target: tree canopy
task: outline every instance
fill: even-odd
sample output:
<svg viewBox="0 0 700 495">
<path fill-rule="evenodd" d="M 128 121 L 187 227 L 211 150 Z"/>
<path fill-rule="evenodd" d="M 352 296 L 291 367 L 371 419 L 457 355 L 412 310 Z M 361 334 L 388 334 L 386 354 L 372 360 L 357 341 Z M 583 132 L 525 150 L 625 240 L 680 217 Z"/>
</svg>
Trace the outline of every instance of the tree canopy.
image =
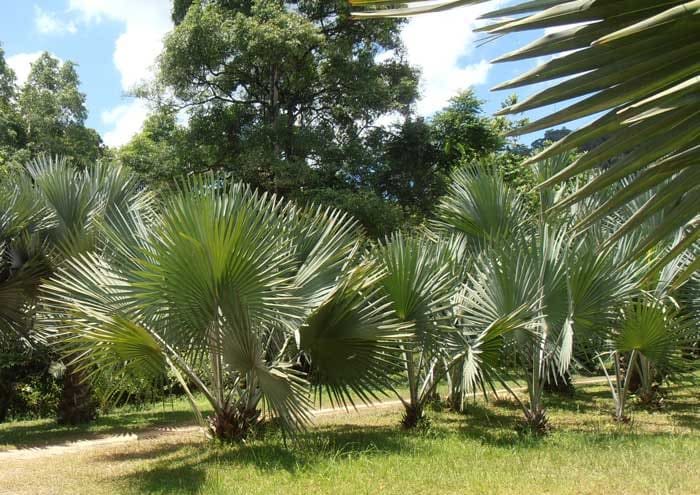
<svg viewBox="0 0 700 495">
<path fill-rule="evenodd" d="M 81 168 L 96 161 L 105 152 L 100 136 L 95 130 L 85 126 L 87 111 L 84 94 L 79 89 L 80 83 L 75 64 L 70 61 L 62 62 L 47 52 L 42 53 L 32 64 L 27 80 L 21 87 L 17 87 L 15 75 L 4 59 L 4 53 L 0 47 L 0 143 L 0 169 L 4 173 L 21 167 L 31 159 L 44 154 L 51 156 L 63 156 Z"/>
<path fill-rule="evenodd" d="M 376 60 L 378 54 L 390 50 L 401 51 L 399 32 L 400 21 L 387 21 L 370 28 L 360 28 L 350 19 L 348 6 L 343 2 L 284 2 L 277 0 L 259 0 L 251 2 L 178 2 L 175 7 L 177 26 L 167 37 L 159 62 L 158 81 L 149 96 L 176 109 L 187 108 L 190 115 L 189 136 L 199 152 L 190 167 L 197 169 L 224 169 L 256 186 L 286 194 L 301 187 L 312 187 L 335 176 L 342 181 L 349 181 L 348 173 L 360 156 L 365 132 L 380 116 L 392 111 L 407 111 L 417 93 L 417 72 L 402 60 L 400 53 L 382 62 Z"/>
</svg>

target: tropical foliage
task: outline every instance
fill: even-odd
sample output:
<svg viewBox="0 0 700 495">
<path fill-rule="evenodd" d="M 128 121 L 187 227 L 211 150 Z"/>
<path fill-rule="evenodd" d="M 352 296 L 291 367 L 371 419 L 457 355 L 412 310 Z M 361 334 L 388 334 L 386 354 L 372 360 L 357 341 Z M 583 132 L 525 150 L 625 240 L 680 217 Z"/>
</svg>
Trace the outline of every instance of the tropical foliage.
<svg viewBox="0 0 700 495">
<path fill-rule="evenodd" d="M 480 30 L 492 36 L 557 27 L 556 31 L 494 60 L 501 62 L 547 57 L 545 62 L 511 80 L 498 85 L 495 89 L 507 89 L 556 80 L 554 84 L 526 99 L 502 110 L 502 114 L 522 112 L 560 103 L 558 110 L 513 131 L 523 133 L 546 129 L 584 117 L 595 118 L 592 122 L 556 142 L 528 160 L 531 164 L 603 138 L 595 147 L 545 182 L 543 186 L 559 183 L 587 171 L 597 172 L 588 184 L 562 199 L 558 204 L 563 207 L 592 196 L 626 178 L 629 183 L 579 221 L 579 227 L 585 227 L 647 191 L 654 193 L 637 212 L 624 223 L 609 241 L 614 241 L 659 212 L 664 212 L 665 221 L 650 232 L 634 254 L 641 257 L 650 248 L 682 229 L 683 233 L 670 251 L 652 267 L 654 272 L 689 248 L 700 236 L 699 210 L 700 196 L 697 163 L 699 155 L 698 85 L 700 2 L 679 0 L 666 2 L 599 0 L 545 0 L 521 2 L 490 12 L 481 17 L 492 22 Z M 351 0 L 352 5 L 363 8 L 355 17 L 399 17 L 446 10 L 460 6 L 484 3 L 484 0 L 391 1 Z M 700 265 L 700 258 L 696 257 L 679 276 L 679 282 L 687 279 Z M 596 170 L 612 158 L 617 158 L 612 166 Z M 561 104 L 570 100 L 574 101 L 560 109 Z"/>
<path fill-rule="evenodd" d="M 4 197 L 3 237 L 7 252 L 3 274 L 3 336 L 20 330 L 31 342 L 39 337 L 62 352 L 65 365 L 64 388 L 73 397 L 87 398 L 84 383 L 113 383 L 106 395 L 120 398 L 120 382 L 161 382 L 169 375 L 177 380 L 195 408 L 194 391 L 204 395 L 214 411 L 207 426 L 213 438 L 243 441 L 266 419 L 273 419 L 292 434 L 308 426 L 313 396 L 343 405 L 372 401 L 397 387 L 403 372 L 408 386 L 403 423 L 406 428 L 421 424 L 441 382 L 447 381 L 451 407 L 463 409 L 471 395 L 504 387 L 521 407 L 528 427 L 539 433 L 549 429 L 543 398 L 548 383 L 564 380 L 577 368 L 602 365 L 610 380 L 617 419 L 625 420 L 625 403 L 632 392 L 649 405 L 659 404 L 659 385 L 686 376 L 696 365 L 698 308 L 696 276 L 677 289 L 672 281 L 692 262 L 690 255 L 676 260 L 651 281 L 642 275 L 672 248 L 672 242 L 643 260 L 631 262 L 631 255 L 646 238 L 645 231 L 633 232 L 613 242 L 608 241 L 636 210 L 630 207 L 580 233 L 570 227 L 607 199 L 600 197 L 575 204 L 567 211 L 548 209 L 576 186 L 575 182 L 540 190 L 536 212 L 489 158 L 453 173 L 447 194 L 436 207 L 437 219 L 418 231 L 394 235 L 379 243 L 367 243 L 356 220 L 338 210 L 312 206 L 302 207 L 217 175 L 192 176 L 158 200 L 125 169 L 100 165 L 79 172 L 61 160 L 40 160 L 28 165 L 28 179 L 15 182 Z M 562 156 L 541 161 L 534 170 L 537 178 L 545 181 L 567 167 L 573 157 Z M 511 388 L 513 379 L 525 381 L 528 395 L 525 401 Z M 643 225 L 646 231 L 655 229 L 664 218 L 656 216 Z M 28 271 L 35 261 L 43 273 Z"/>
<path fill-rule="evenodd" d="M 541 435 L 550 427 L 544 396 L 577 371 L 605 373 L 612 394 L 616 421 L 627 422 L 630 397 L 649 409 L 663 406 L 664 384 L 692 378 L 699 361 L 700 281 L 698 277 L 697 56 L 700 7 L 696 1 L 637 2 L 537 0 L 513 5 L 485 15 L 492 22 L 481 30 L 494 35 L 544 28 L 564 28 L 498 59 L 502 61 L 561 55 L 500 86 L 506 88 L 558 80 L 524 101 L 507 100 L 501 115 L 573 100 L 570 106 L 532 122 L 486 117 L 473 93 L 465 90 L 429 120 L 412 115 L 418 75 L 401 57 L 400 21 L 390 19 L 358 27 L 346 3 L 269 1 L 243 2 L 177 0 L 173 10 L 174 29 L 158 62 L 156 85 L 139 91 L 159 103 L 139 134 L 110 161 L 95 161 L 104 151 L 84 122 L 87 115 L 74 66 L 43 54 L 20 89 L 0 52 L 0 173 L 0 353 L 54 360 L 63 395 L 55 406 L 63 423 L 93 418 L 92 386 L 101 387 L 106 399 L 123 400 L 133 384 L 177 383 L 212 438 L 245 442 L 265 423 L 278 423 L 284 435 L 294 435 L 311 423 L 313 403 L 348 406 L 396 393 L 404 406 L 403 427 L 425 426 L 428 406 L 447 384 L 449 407 L 463 411 L 478 391 L 489 397 L 504 387 L 522 411 L 527 430 Z M 479 3 L 475 1 L 404 2 L 356 0 L 365 10 L 356 16 L 397 17 Z M 504 136 L 552 128 L 578 118 L 596 118 L 577 131 L 550 130 L 522 169 L 525 150 Z M 194 394 L 204 397 L 213 413 L 205 422 Z M 2 383 L 0 418 L 13 389 Z M 190 108 L 188 124 L 178 122 L 177 111 Z M 394 115 L 397 125 L 377 125 L 379 119 Z M 15 364 L 0 366 L 3 382 Z M 513 382 L 525 384 L 526 398 L 517 393 Z M 48 158 L 43 152 L 66 153 L 68 158 Z"/>
<path fill-rule="evenodd" d="M 373 287 L 382 272 L 370 263 L 359 261 L 356 256 L 360 240 L 355 221 L 337 211 L 314 208 L 300 209 L 275 197 L 256 192 L 245 186 L 211 176 L 192 179 L 165 201 L 158 215 L 132 208 L 123 215 L 105 223 L 105 234 L 110 240 L 111 249 L 102 255 L 91 252 L 73 258 L 46 287 L 50 304 L 51 329 L 80 353 L 75 364 L 92 374 L 117 365 L 124 374 L 162 375 L 170 367 L 187 390 L 190 382 L 206 396 L 214 411 L 209 430 L 217 439 L 244 439 L 256 424 L 263 407 L 291 433 L 304 427 L 309 421 L 308 377 L 317 385 L 329 387 L 333 398 L 343 403 L 351 399 L 353 390 L 364 399 L 382 386 L 391 386 L 387 378 L 400 363 L 391 350 L 398 347 L 403 326 L 391 315 Z M 308 374 L 299 370 L 301 355 L 312 366 Z M 197 372 L 205 368 L 207 377 Z"/>
<path fill-rule="evenodd" d="M 445 343 L 451 330 L 451 301 L 457 282 L 452 272 L 448 250 L 426 237 L 409 237 L 397 233 L 375 249 L 373 254 L 386 269 L 386 274 L 380 282 L 382 292 L 386 294 L 391 307 L 400 321 L 412 323 L 414 338 L 404 343 L 405 368 L 409 394 L 408 400 L 398 396 L 405 406 L 404 426 L 410 428 L 416 426 L 423 420 L 425 406 L 436 394 L 436 388 L 444 372 L 443 363 L 448 356 L 445 351 Z"/>
<path fill-rule="evenodd" d="M 139 191 L 132 175 L 122 168 L 98 164 L 83 170 L 77 170 L 64 159 L 52 159 L 43 157 L 29 163 L 25 174 L 3 183 L 2 208 L 2 250 L 0 284 L 2 311 L 0 318 L 0 336 L 11 350 L 25 349 L 30 354 L 59 358 L 48 350 L 36 327 L 37 308 L 41 281 L 63 265 L 65 260 L 82 252 L 102 250 L 105 243 L 97 226 L 102 222 L 121 215 L 129 207 L 139 207 L 147 195 Z M 82 376 L 69 366 L 61 376 L 64 381 L 63 396 L 58 407 L 59 420 L 68 423 L 82 422 L 94 416 L 96 407 Z M 45 361 L 43 371 L 47 371 L 51 361 Z M 8 397 L 14 393 L 10 385 Z"/>
</svg>

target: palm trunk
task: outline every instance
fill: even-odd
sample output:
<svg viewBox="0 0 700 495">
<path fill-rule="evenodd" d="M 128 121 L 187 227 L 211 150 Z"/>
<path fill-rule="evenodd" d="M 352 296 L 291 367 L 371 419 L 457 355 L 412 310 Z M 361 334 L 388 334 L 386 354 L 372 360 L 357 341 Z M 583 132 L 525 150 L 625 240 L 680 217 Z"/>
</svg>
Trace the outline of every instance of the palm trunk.
<svg viewBox="0 0 700 495">
<path fill-rule="evenodd" d="M 405 411 L 402 421 L 402 426 L 408 429 L 416 427 L 424 418 L 423 405 L 419 399 L 418 386 L 418 373 L 414 361 L 414 357 L 411 351 L 406 350 L 405 354 L 409 393 L 409 403 L 404 402 Z"/>
<path fill-rule="evenodd" d="M 634 362 L 636 355 L 636 351 L 632 351 L 629 356 L 626 369 L 623 373 L 619 354 L 616 350 L 614 354 L 615 363 L 616 381 L 615 387 L 613 390 L 613 396 L 615 403 L 615 417 L 616 421 L 623 423 L 629 422 L 629 417 L 626 416 L 625 411 L 626 402 L 629 392 L 630 381 L 632 376 L 632 371 L 634 367 Z M 607 377 L 607 371 L 604 370 Z M 609 376 L 608 381 L 610 382 Z"/>
<path fill-rule="evenodd" d="M 84 372 L 76 369 L 74 365 L 68 364 L 63 375 L 63 383 L 62 396 L 58 405 L 57 412 L 57 421 L 59 424 L 72 425 L 76 425 L 89 422 L 95 419 L 97 415 L 97 402 L 94 398 L 90 387 Z"/>
</svg>

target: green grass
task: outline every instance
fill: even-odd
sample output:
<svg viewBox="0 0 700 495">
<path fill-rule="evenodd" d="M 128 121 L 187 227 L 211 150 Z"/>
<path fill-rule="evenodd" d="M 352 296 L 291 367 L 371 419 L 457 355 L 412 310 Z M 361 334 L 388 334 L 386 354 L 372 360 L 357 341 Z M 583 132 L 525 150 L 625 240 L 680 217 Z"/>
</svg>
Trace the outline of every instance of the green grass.
<svg viewBox="0 0 700 495">
<path fill-rule="evenodd" d="M 189 402 L 183 397 L 161 403 L 149 404 L 140 408 L 129 406 L 121 407 L 107 414 L 99 416 L 97 420 L 87 424 L 75 426 L 58 425 L 53 419 L 24 420 L 0 423 L 0 452 L 22 448 L 40 447 L 78 440 L 96 438 L 106 435 L 115 435 L 127 433 L 139 433 L 153 429 L 195 424 L 196 420 Z M 202 395 L 196 395 L 196 402 L 204 418 L 211 412 L 211 407 Z M 396 392 L 388 390 L 377 393 L 376 401 L 390 401 L 397 400 Z M 339 407 L 328 394 L 324 394 L 320 401 L 320 406 L 324 408 Z M 407 387 L 397 387 L 397 393 L 408 396 Z M 447 387 L 442 383 L 437 390 L 443 395 L 447 395 Z M 355 393 L 351 393 L 351 398 L 357 404 L 362 404 L 362 401 Z M 313 397 L 319 406 L 318 397 Z M 513 382 L 512 386 L 519 385 Z"/>
<path fill-rule="evenodd" d="M 286 446 L 276 431 L 245 446 L 224 446 L 207 442 L 199 436 L 167 437 L 88 452 L 27 460 L 5 460 L 0 471 L 0 486 L 11 486 L 16 493 L 165 494 L 318 494 L 495 493 L 536 493 L 589 494 L 666 493 L 690 494 L 700 492 L 700 395 L 697 387 L 670 389 L 663 412 L 648 412 L 632 405 L 632 424 L 622 425 L 612 423 L 610 393 L 603 385 L 580 387 L 573 398 L 549 397 L 548 405 L 554 432 L 543 440 L 520 435 L 515 431 L 521 417 L 518 408 L 505 400 L 496 405 L 474 404 L 466 414 L 431 411 L 431 426 L 423 431 L 405 432 L 398 427 L 401 408 L 319 418 L 318 426 Z"/>
<path fill-rule="evenodd" d="M 105 435 L 122 434 L 128 432 L 136 433 L 158 427 L 170 427 L 183 424 L 194 423 L 195 419 L 188 401 L 184 398 L 179 398 L 172 401 L 148 405 L 142 408 L 136 408 L 128 406 L 117 409 L 109 414 L 100 416 L 97 420 L 88 424 L 76 426 L 66 426 L 57 424 L 53 419 L 42 419 L 0 423 L 0 451 L 20 448 L 45 446 L 73 440 L 95 438 Z M 210 408 L 204 399 L 198 399 L 198 405 L 204 414 L 210 412 Z"/>
</svg>

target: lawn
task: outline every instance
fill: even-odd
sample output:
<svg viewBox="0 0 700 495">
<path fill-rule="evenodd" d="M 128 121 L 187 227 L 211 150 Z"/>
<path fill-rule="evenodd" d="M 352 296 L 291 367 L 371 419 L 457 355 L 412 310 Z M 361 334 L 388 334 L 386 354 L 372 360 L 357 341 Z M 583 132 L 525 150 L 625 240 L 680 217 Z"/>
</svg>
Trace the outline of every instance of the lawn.
<svg viewBox="0 0 700 495">
<path fill-rule="evenodd" d="M 28 459 L 3 459 L 0 471 L 0 493 L 134 494 L 139 493 L 185 494 L 301 494 L 508 493 L 618 494 L 635 493 L 700 493 L 700 395 L 697 388 L 669 389 L 665 410 L 652 413 L 632 407 L 632 424 L 618 425 L 611 422 L 609 391 L 602 385 L 579 387 L 575 396 L 564 400 L 550 396 L 549 407 L 554 432 L 543 440 L 519 435 L 515 432 L 520 412 L 509 402 L 472 406 L 467 414 L 431 411 L 431 426 L 423 431 L 405 432 L 398 427 L 401 409 L 373 410 L 319 417 L 317 427 L 286 446 L 276 431 L 245 446 L 224 446 L 213 444 L 194 433 L 174 435 L 76 453 Z"/>
<path fill-rule="evenodd" d="M 57 424 L 53 419 L 43 419 L 0 423 L 0 452 L 17 448 L 38 447 L 80 439 L 98 438 L 105 435 L 114 435 L 129 432 L 137 433 L 156 428 L 160 428 L 192 423 L 195 419 L 188 401 L 184 397 L 157 404 L 150 404 L 141 408 L 126 407 L 120 408 L 109 414 L 100 416 L 95 422 L 78 426 L 65 426 Z M 198 403 L 204 414 L 208 413 L 210 409 L 204 400 L 200 399 Z"/>
<path fill-rule="evenodd" d="M 188 400 L 184 396 L 138 407 L 128 406 L 117 408 L 108 414 L 101 415 L 91 423 L 75 426 L 58 425 L 53 419 L 28 420 L 0 423 L 0 452 L 30 447 L 41 447 L 58 443 L 84 439 L 94 439 L 109 435 L 117 435 L 127 433 L 143 433 L 154 429 L 196 424 L 196 420 Z M 196 399 L 198 407 L 205 418 L 212 410 L 203 395 L 197 394 Z M 376 395 L 379 401 L 397 401 L 396 393 L 388 389 Z M 337 405 L 332 402 L 329 395 L 324 394 L 320 402 L 321 408 L 330 408 Z M 397 391 L 404 397 L 408 395 L 408 388 L 398 386 Z M 447 395 L 447 386 L 442 384 L 438 388 L 439 392 Z M 357 395 L 351 392 L 352 399 L 358 404 L 363 404 Z M 520 383 L 510 382 L 509 386 L 518 386 Z"/>
</svg>

